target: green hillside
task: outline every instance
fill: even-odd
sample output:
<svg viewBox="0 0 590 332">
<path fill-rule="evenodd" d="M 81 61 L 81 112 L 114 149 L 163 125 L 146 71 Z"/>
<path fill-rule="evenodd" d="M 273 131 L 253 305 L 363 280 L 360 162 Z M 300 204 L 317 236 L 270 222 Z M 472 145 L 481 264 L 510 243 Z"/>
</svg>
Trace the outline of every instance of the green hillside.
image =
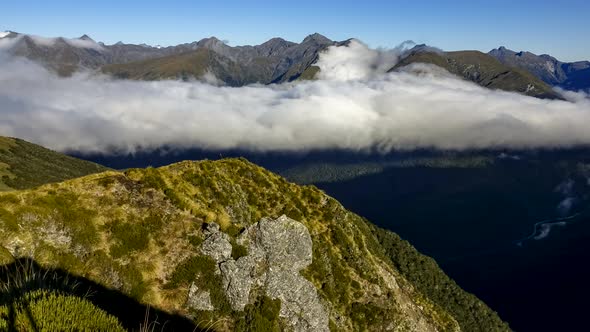
<svg viewBox="0 0 590 332">
<path fill-rule="evenodd" d="M 0 136 L 0 191 L 31 188 L 37 186 L 48 183 L 61 181 L 107 170 L 107 168 L 94 163 L 88 162 L 61 154 L 42 147 L 19 139 Z"/>
<path fill-rule="evenodd" d="M 114 64 L 103 66 L 101 71 L 117 78 L 139 80 L 158 80 L 167 79 L 180 80 L 207 79 L 206 74 L 212 75 L 221 82 L 231 86 L 239 86 L 249 83 L 259 82 L 269 83 L 273 74 L 273 63 L 279 60 L 274 58 L 257 57 L 247 64 L 225 57 L 205 48 L 201 48 L 194 51 L 157 58 L 121 64 Z"/>
<path fill-rule="evenodd" d="M 288 329 L 326 331 L 360 330 L 431 331 L 509 331 L 508 327 L 484 304 L 455 286 L 439 288 L 438 284 L 418 281 L 426 279 L 439 280 L 445 274 L 434 264 L 406 268 L 408 261 L 429 261 L 412 247 L 393 235 L 374 235 L 374 227 L 313 186 L 298 186 L 243 159 L 226 159 L 218 161 L 184 162 L 160 168 L 132 169 L 125 172 L 110 171 L 31 189 L 0 194 L 0 247 L 15 257 L 33 257 L 42 266 L 59 268 L 108 288 L 116 290 L 150 307 L 191 318 L 202 328 L 212 327 L 218 331 L 241 330 L 261 331 Z M 391 252 L 397 245 L 404 248 L 403 254 Z"/>
<path fill-rule="evenodd" d="M 105 65 L 101 69 L 103 73 L 112 75 L 118 78 L 128 79 L 143 80 L 176 79 L 185 79 L 202 77 L 206 72 L 212 55 L 210 50 L 204 49 L 200 49 L 196 51 L 180 54 L 145 60 L 130 62 L 131 63 Z"/>
<path fill-rule="evenodd" d="M 398 63 L 390 71 L 397 70 L 413 63 L 423 63 L 432 64 L 443 68 L 453 74 L 476 83 L 486 88 L 517 92 L 538 98 L 557 99 L 564 99 L 558 94 L 551 87 L 530 73 L 522 69 L 507 67 L 490 55 L 477 51 L 457 51 L 455 52 L 436 53 L 432 52 L 413 52 Z"/>
</svg>

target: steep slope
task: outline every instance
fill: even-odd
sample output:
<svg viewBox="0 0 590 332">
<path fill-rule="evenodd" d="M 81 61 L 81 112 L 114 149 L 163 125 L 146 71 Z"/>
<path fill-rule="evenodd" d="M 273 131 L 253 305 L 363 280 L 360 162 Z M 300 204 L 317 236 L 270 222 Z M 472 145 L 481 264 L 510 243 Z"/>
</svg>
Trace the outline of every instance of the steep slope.
<svg viewBox="0 0 590 332">
<path fill-rule="evenodd" d="M 516 92 L 539 98 L 558 99 L 563 99 L 560 95 L 551 89 L 551 87 L 531 74 L 523 70 L 515 68 L 507 67 L 491 56 L 478 51 L 469 51 L 443 52 L 438 53 L 426 51 L 415 51 L 410 53 L 397 64 L 391 71 L 398 69 L 413 63 L 422 63 L 433 64 L 443 68 L 453 74 L 476 83 L 487 88 Z"/>
<path fill-rule="evenodd" d="M 184 44 L 163 48 L 153 47 L 146 45 L 125 44 L 121 42 L 111 45 L 96 42 L 86 35 L 79 38 L 50 38 L 24 34 L 11 32 L 0 38 L 0 48 L 12 55 L 24 57 L 48 67 L 63 76 L 67 76 L 80 69 L 95 69 L 105 64 L 116 63 L 122 63 L 141 60 L 186 52 L 196 49 L 196 43 Z"/>
<path fill-rule="evenodd" d="M 291 43 L 277 37 L 257 46 L 243 46 L 231 47 L 212 37 L 198 42 L 196 50 L 180 54 L 175 54 L 159 58 L 120 64 L 107 65 L 102 67 L 102 72 L 116 77 L 143 80 L 172 79 L 207 79 L 206 73 L 223 83 L 234 86 L 239 86 L 254 83 L 270 84 L 295 80 L 302 75 L 307 78 L 311 66 L 317 59 L 319 52 L 329 46 L 336 44 L 318 33 L 305 38 L 301 44 Z"/>
<path fill-rule="evenodd" d="M 11 55 L 25 57 L 31 60 L 42 64 L 63 76 L 68 76 L 80 68 L 95 68 L 108 61 L 109 57 L 108 50 L 85 35 L 79 38 L 70 39 L 66 38 L 48 38 L 11 32 L 0 39 L 0 49 L 4 50 Z"/>
<path fill-rule="evenodd" d="M 145 80 L 172 79 L 180 79 L 199 78 L 203 77 L 206 73 L 210 63 L 213 59 L 213 53 L 205 48 L 192 52 L 171 56 L 153 59 L 138 61 L 125 64 L 115 64 L 103 66 L 102 73 L 110 74 L 118 78 L 126 79 Z"/>
<path fill-rule="evenodd" d="M 0 191 L 6 190 L 31 188 L 40 185 L 53 182 L 57 182 L 94 173 L 105 171 L 107 168 L 94 163 L 67 156 L 19 139 L 0 136 Z"/>
<path fill-rule="evenodd" d="M 24 57 L 41 64 L 64 76 L 71 75 L 74 71 L 82 69 L 98 69 L 103 67 L 102 72 L 119 77 L 153 80 L 157 79 L 200 78 L 208 71 L 224 83 L 235 86 L 253 83 L 278 83 L 295 80 L 316 60 L 319 52 L 325 48 L 336 43 L 317 33 L 308 36 L 300 43 L 293 43 L 280 38 L 274 38 L 260 45 L 231 47 L 214 37 L 206 38 L 195 42 L 166 47 L 154 47 L 143 44 L 139 45 L 119 43 L 112 45 L 97 43 L 86 35 L 79 38 L 48 38 L 10 32 L 0 38 L 0 48 L 11 55 Z"/>
<path fill-rule="evenodd" d="M 574 71 L 570 73 L 565 81 L 560 84 L 560 86 L 566 89 L 575 91 L 580 90 L 584 90 L 590 92 L 590 67 L 583 69 Z"/>
<path fill-rule="evenodd" d="M 431 331 L 509 331 L 508 327 L 485 305 L 475 300 L 478 309 L 460 307 L 450 310 L 426 296 L 426 292 L 413 285 L 411 276 L 403 274 L 396 256 L 387 254 L 366 222 L 314 187 L 295 185 L 242 159 L 227 159 L 219 161 L 184 162 L 156 169 L 134 169 L 123 172 L 110 171 L 24 191 L 0 194 L 0 245 L 13 255 L 33 257 L 43 265 L 57 266 L 106 286 L 120 290 L 147 304 L 194 318 L 196 322 L 212 325 L 218 330 L 243 330 L 257 327 L 263 330 L 292 329 L 298 331 L 356 330 Z M 414 259 L 424 257 L 406 244 Z M 462 315 L 479 322 L 481 326 L 472 326 Z M 431 273 L 425 268 L 418 273 Z"/>
<path fill-rule="evenodd" d="M 590 88 L 590 61 L 584 61 L 572 62 L 570 63 L 562 62 L 547 54 L 537 55 L 533 53 L 524 51 L 518 52 L 513 51 L 502 46 L 497 49 L 491 50 L 488 54 L 499 60 L 502 63 L 508 66 L 524 69 L 528 71 L 548 84 L 554 86 L 561 86 L 568 89 L 575 90 L 587 89 Z"/>
<path fill-rule="evenodd" d="M 590 293 L 585 286 L 590 276 L 590 270 L 577 264 L 587 259 L 590 253 L 590 149 L 576 149 L 507 151 L 415 152 L 409 155 L 397 154 L 384 158 L 362 162 L 362 156 L 350 156 L 331 163 L 311 161 L 280 173 L 299 183 L 314 184 L 341 202 L 344 206 L 381 227 L 393 230 L 421 251 L 435 258 L 444 271 L 462 287 L 473 293 L 499 312 L 515 331 L 544 331 L 573 330 L 586 323 L 582 311 L 572 312 L 584 306 Z M 408 258 L 399 242 L 391 252 L 407 257 L 406 263 L 399 259 L 400 270 L 420 268 L 435 262 Z M 441 289 L 448 283 L 427 273 L 416 273 L 417 280 L 412 282 L 415 286 L 432 284 Z M 569 306 L 555 309 L 541 321 L 537 314 L 560 300 L 567 293 Z M 538 222 L 563 218 L 573 217 L 551 225 L 535 226 Z M 443 295 L 452 305 L 455 297 Z"/>
</svg>

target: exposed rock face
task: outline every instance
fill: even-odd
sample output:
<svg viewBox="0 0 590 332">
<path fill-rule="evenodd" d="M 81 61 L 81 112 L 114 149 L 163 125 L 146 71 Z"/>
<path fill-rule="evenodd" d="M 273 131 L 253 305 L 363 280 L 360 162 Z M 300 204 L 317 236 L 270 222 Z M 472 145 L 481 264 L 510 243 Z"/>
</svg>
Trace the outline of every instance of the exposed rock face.
<svg viewBox="0 0 590 332">
<path fill-rule="evenodd" d="M 528 52 L 523 51 L 517 52 L 500 46 L 499 48 L 491 50 L 488 54 L 494 57 L 504 64 L 513 67 L 521 68 L 530 72 L 545 82 L 551 85 L 573 90 L 586 89 L 590 88 L 590 61 L 562 62 L 551 56 L 546 54 L 538 55 Z"/>
<path fill-rule="evenodd" d="M 154 47 L 146 45 L 125 44 L 121 42 L 111 45 L 96 42 L 86 35 L 76 39 L 58 38 L 46 38 L 16 33 L 12 33 L 0 38 L 0 42 L 9 54 L 21 56 L 40 63 L 66 76 L 79 69 L 97 69 L 106 65 L 117 64 L 140 63 L 145 60 L 169 58 L 168 63 L 178 63 L 184 54 L 204 51 L 207 55 L 201 64 L 207 71 L 226 84 L 236 86 L 254 83 L 280 83 L 295 80 L 316 61 L 319 53 L 327 47 L 337 43 L 317 33 L 309 36 L 300 43 L 294 43 L 278 38 L 274 38 L 260 45 L 231 47 L 215 37 L 206 38 L 198 41 L 166 47 Z M 129 74 L 129 68 L 114 67 L 105 71 L 119 77 L 123 77 Z M 153 64 L 143 63 L 148 70 L 153 72 Z M 131 78 L 148 79 L 143 75 L 130 75 Z"/>
<path fill-rule="evenodd" d="M 226 261 L 231 257 L 232 247 L 227 234 L 220 232 L 218 224 L 213 223 L 208 225 L 208 227 L 205 232 L 205 234 L 207 237 L 203 243 L 201 249 L 202 253 L 214 259 L 218 264 L 222 262 Z"/>
<path fill-rule="evenodd" d="M 252 289 L 252 285 L 259 280 L 253 277 L 257 263 L 252 257 L 245 256 L 235 261 L 232 259 L 221 264 L 222 277 L 224 289 L 233 310 L 242 311 L 249 302 L 250 289 Z"/>
<path fill-rule="evenodd" d="M 214 310 L 214 306 L 212 304 L 210 299 L 210 295 L 209 291 L 202 291 L 193 283 L 190 288 L 189 291 L 187 303 L 187 306 L 193 309 L 197 310 L 210 311 Z"/>
<path fill-rule="evenodd" d="M 328 331 L 328 313 L 322 304 L 315 288 L 310 282 L 301 276 L 299 272 L 312 263 L 312 242 L 308 229 L 301 223 L 285 216 L 276 219 L 264 218 L 244 231 L 237 241 L 248 248 L 248 255 L 235 260 L 231 258 L 231 245 L 226 235 L 220 232 L 217 225 L 210 226 L 207 231 L 211 233 L 203 244 L 203 252 L 219 262 L 225 292 L 231 305 L 234 310 L 243 310 L 250 301 L 250 293 L 254 288 L 262 290 L 265 295 L 273 299 L 281 299 L 280 315 L 294 331 Z M 229 245 L 229 254 L 226 253 Z"/>
</svg>

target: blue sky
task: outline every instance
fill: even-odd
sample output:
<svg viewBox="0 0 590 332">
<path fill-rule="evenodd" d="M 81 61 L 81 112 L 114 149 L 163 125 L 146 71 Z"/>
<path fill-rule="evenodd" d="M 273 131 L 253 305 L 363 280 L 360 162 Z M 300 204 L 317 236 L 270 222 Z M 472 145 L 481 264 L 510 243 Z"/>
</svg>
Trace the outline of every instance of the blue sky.
<svg viewBox="0 0 590 332">
<path fill-rule="evenodd" d="M 97 40 L 110 44 L 121 40 L 125 42 L 169 45 L 192 41 L 211 36 L 226 40 L 232 45 L 257 44 L 276 36 L 298 42 L 310 33 L 319 32 L 334 40 L 356 37 L 373 46 L 391 47 L 409 39 L 448 50 L 475 49 L 485 51 L 503 45 L 515 50 L 528 50 L 538 53 L 548 53 L 563 61 L 590 60 L 590 1 L 507 1 L 503 0 L 441 1 L 255 1 L 182 1 L 178 0 L 160 1 L 117 1 L 107 0 L 87 2 L 77 1 L 19 1 L 3 1 L 0 7 L 0 30 L 11 30 L 45 36 L 77 37 L 85 33 Z"/>
</svg>

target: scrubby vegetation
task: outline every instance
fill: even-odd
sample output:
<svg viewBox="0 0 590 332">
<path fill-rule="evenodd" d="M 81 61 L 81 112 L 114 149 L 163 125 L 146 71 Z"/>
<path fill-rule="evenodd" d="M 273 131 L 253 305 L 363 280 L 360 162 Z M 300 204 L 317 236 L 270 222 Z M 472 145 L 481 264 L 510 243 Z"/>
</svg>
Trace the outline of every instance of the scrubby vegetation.
<svg viewBox="0 0 590 332">
<path fill-rule="evenodd" d="M 3 325 L 8 329 L 9 327 L 18 331 L 65 331 L 76 330 L 99 331 L 125 331 L 116 318 L 97 308 L 90 302 L 84 299 L 78 297 L 65 295 L 55 291 L 39 290 L 27 293 L 22 297 L 5 306 L 4 310 L 0 309 L 0 329 Z M 1 316 L 3 311 L 4 317 Z"/>
<path fill-rule="evenodd" d="M 181 317 L 171 315 L 138 303 L 120 292 L 108 289 L 84 278 L 74 276 L 63 270 L 41 268 L 33 259 L 6 260 L 0 267 L 0 331 L 125 331 L 129 330 L 152 331 L 158 330 L 165 331 L 185 330 L 198 331 L 195 324 Z"/>
<path fill-rule="evenodd" d="M 422 255 L 409 243 L 394 233 L 376 226 L 371 226 L 373 232 L 389 258 L 406 279 L 410 282 L 422 293 L 438 305 L 449 311 L 458 321 L 463 331 L 483 332 L 492 331 L 504 331 L 508 329 L 507 325 L 499 319 L 498 315 L 473 295 L 464 291 L 451 279 L 443 272 L 432 258 Z"/>
<path fill-rule="evenodd" d="M 235 332 L 260 332 L 264 331 L 271 332 L 277 332 L 282 331 L 279 316 L 279 314 L 281 303 L 279 299 L 272 299 L 266 296 L 261 296 L 255 303 L 249 304 L 245 307 L 244 312 L 237 320 L 235 327 Z"/>
<path fill-rule="evenodd" d="M 251 292 L 252 301 L 243 312 L 233 313 L 225 295 L 214 260 L 201 254 L 199 248 L 205 237 L 203 224 L 216 222 L 229 237 L 234 259 L 248 255 L 248 248 L 235 241 L 244 229 L 264 217 L 276 218 L 284 214 L 303 223 L 311 234 L 313 245 L 313 263 L 301 272 L 316 288 L 321 299 L 330 306 L 330 325 L 333 330 L 383 330 L 392 324 L 406 330 L 416 329 L 412 317 L 416 316 L 441 331 L 455 331 L 458 313 L 450 313 L 444 304 L 431 301 L 426 289 L 418 288 L 390 259 L 377 240 L 368 223 L 313 186 L 298 186 L 243 159 L 226 159 L 221 161 L 184 162 L 156 169 L 131 169 L 124 172 L 111 171 L 29 190 L 0 194 L 0 246 L 20 255 L 35 255 L 41 264 L 54 265 L 100 284 L 120 291 L 140 302 L 171 312 L 178 312 L 194 318 L 201 328 L 213 327 L 219 330 L 230 330 L 256 326 L 269 330 L 280 328 L 282 323 L 278 315 L 280 304 L 257 290 Z M 208 291 L 215 311 L 199 312 L 186 307 L 188 290 L 194 283 L 199 289 Z M 415 251 L 412 259 L 425 259 Z"/>
<path fill-rule="evenodd" d="M 12 267 L 5 265 L 0 266 L 0 331 L 65 331 L 82 330 L 105 331 L 125 331 L 117 319 L 84 298 L 74 294 L 79 284 L 67 276 L 62 276 L 57 273 L 48 271 L 42 271 L 30 260 L 12 262 Z"/>
<path fill-rule="evenodd" d="M 401 168 L 418 167 L 441 168 L 475 168 L 484 167 L 494 162 L 492 157 L 480 156 L 467 156 L 463 157 L 451 156 L 440 156 L 442 157 L 414 158 L 392 161 L 368 162 L 347 163 L 343 164 L 335 163 L 313 163 L 296 166 L 282 171 L 281 174 L 291 181 L 300 184 L 325 183 L 348 181 L 360 177 L 380 173 L 389 168 Z"/>
<path fill-rule="evenodd" d="M 108 169 L 97 164 L 67 156 L 44 148 L 40 146 L 15 138 L 0 137 L 0 190 L 21 189 L 31 188 L 37 186 L 48 183 L 61 181 L 82 176 L 107 170 Z"/>
</svg>

